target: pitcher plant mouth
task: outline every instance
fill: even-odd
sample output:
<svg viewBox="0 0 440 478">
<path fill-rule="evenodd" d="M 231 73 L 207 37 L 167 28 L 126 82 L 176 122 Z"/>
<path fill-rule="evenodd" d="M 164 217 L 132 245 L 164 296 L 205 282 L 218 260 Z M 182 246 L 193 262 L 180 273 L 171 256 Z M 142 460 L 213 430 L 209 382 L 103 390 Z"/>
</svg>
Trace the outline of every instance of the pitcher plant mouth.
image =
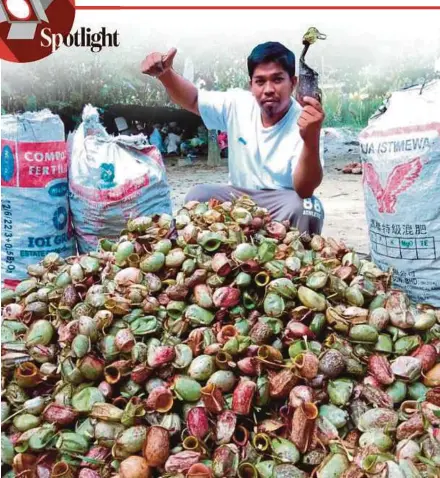
<svg viewBox="0 0 440 478">
<path fill-rule="evenodd" d="M 165 390 L 156 397 L 153 407 L 154 410 L 160 413 L 166 413 L 172 409 L 174 403 L 174 399 L 172 393 L 168 388 L 165 392 Z"/>
<path fill-rule="evenodd" d="M 247 310 L 251 310 L 255 309 L 257 305 L 253 297 L 247 293 L 245 292 L 243 295 L 243 305 Z"/>
<path fill-rule="evenodd" d="M 25 377 L 31 377 L 35 375 L 38 369 L 37 368 L 33 363 L 29 362 L 25 362 L 20 365 L 18 369 L 20 376 Z"/>
<path fill-rule="evenodd" d="M 244 272 L 249 274 L 254 273 L 259 271 L 261 267 L 260 266 L 258 262 L 254 260 L 248 260 L 240 265 L 241 270 Z"/>
<path fill-rule="evenodd" d="M 317 407 L 314 403 L 308 402 L 309 403 L 304 403 L 302 406 L 305 415 L 308 420 L 313 420 L 317 418 L 319 413 L 319 411 Z"/>
<path fill-rule="evenodd" d="M 241 463 L 238 468 L 238 477 L 241 478 L 258 478 L 258 473 L 255 467 L 250 463 L 244 462 L 246 463 Z"/>
<path fill-rule="evenodd" d="M 128 256 L 127 260 L 130 267 L 138 267 L 141 259 L 138 253 L 133 253 Z"/>
<path fill-rule="evenodd" d="M 196 451 L 202 451 L 204 448 L 201 443 L 199 439 L 193 436 L 188 436 L 183 440 L 182 445 L 185 450 Z"/>
<path fill-rule="evenodd" d="M 270 449 L 271 445 L 270 437 L 266 434 L 262 433 L 258 433 L 253 437 L 252 442 L 253 446 L 258 450 L 264 452 Z"/>
<path fill-rule="evenodd" d="M 118 407 L 119 408 L 124 409 L 128 403 L 128 399 L 122 396 L 118 396 L 120 397 L 115 397 L 112 401 L 112 403 L 113 405 Z"/>
<path fill-rule="evenodd" d="M 105 380 L 111 385 L 117 384 L 121 379 L 122 377 L 120 370 L 116 367 L 110 365 L 105 368 L 104 372 Z"/>
<path fill-rule="evenodd" d="M 259 287 L 264 287 L 269 284 L 270 280 L 270 278 L 269 274 L 263 271 L 262 271 L 255 275 L 254 280 L 255 284 Z"/>
<path fill-rule="evenodd" d="M 257 355 L 258 358 L 268 363 L 281 364 L 283 363 L 283 357 L 280 351 L 274 347 L 267 345 L 263 345 L 258 348 Z"/>
<path fill-rule="evenodd" d="M 57 312 L 57 316 L 58 314 L 62 321 L 68 321 L 71 317 L 72 319 L 72 310 L 68 307 L 58 307 Z"/>
<path fill-rule="evenodd" d="M 24 362 L 19 365 L 14 374 L 17 384 L 23 388 L 27 388 L 34 387 L 42 382 L 42 377 L 39 369 L 31 362 Z"/>
<path fill-rule="evenodd" d="M 110 299 L 110 298 L 105 301 L 105 306 L 108 310 L 113 311 L 116 307 L 117 303 L 114 299 Z"/>
<path fill-rule="evenodd" d="M 244 446 L 248 443 L 249 439 L 249 432 L 244 426 L 240 425 L 238 425 L 235 430 L 232 438 L 235 444 L 239 446 Z"/>
<path fill-rule="evenodd" d="M 233 360 L 232 356 L 228 353 L 223 351 L 219 351 L 216 355 L 215 360 L 216 364 L 219 369 L 221 369 L 225 370 L 230 368 L 229 363 Z"/>
<path fill-rule="evenodd" d="M 238 332 L 236 328 L 232 325 L 224 325 L 220 331 L 221 338 L 222 340 L 221 341 L 225 342 L 229 339 L 234 337 L 238 335 Z"/>
<path fill-rule="evenodd" d="M 298 368 L 303 368 L 305 364 L 305 355 L 304 353 L 300 353 L 293 359 L 294 365 Z"/>
<path fill-rule="evenodd" d="M 402 403 L 399 410 L 399 411 L 406 414 L 406 415 L 411 416 L 418 412 L 420 409 L 419 403 L 415 400 L 407 400 L 403 402 Z"/>
<path fill-rule="evenodd" d="M 221 245 L 221 241 L 219 241 L 215 239 L 208 239 L 203 245 L 203 246 L 207 251 L 212 252 L 218 249 Z"/>
<path fill-rule="evenodd" d="M 51 473 L 51 478 L 73 478 L 73 474 L 69 466 L 66 462 L 61 461 L 53 465 Z"/>
</svg>

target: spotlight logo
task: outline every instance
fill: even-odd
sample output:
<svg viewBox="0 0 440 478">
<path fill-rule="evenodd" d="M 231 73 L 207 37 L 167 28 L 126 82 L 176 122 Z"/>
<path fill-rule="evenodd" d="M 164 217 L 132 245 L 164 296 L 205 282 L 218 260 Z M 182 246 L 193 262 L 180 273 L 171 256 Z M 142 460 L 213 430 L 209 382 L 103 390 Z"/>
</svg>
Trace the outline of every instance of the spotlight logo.
<svg viewBox="0 0 440 478">
<path fill-rule="evenodd" d="M 44 33 L 52 38 L 63 38 L 70 33 L 75 17 L 75 0 L 0 0 L 0 58 L 10 61 L 23 63 L 35 61 L 44 58 L 54 51 L 52 43 L 42 41 Z"/>
</svg>

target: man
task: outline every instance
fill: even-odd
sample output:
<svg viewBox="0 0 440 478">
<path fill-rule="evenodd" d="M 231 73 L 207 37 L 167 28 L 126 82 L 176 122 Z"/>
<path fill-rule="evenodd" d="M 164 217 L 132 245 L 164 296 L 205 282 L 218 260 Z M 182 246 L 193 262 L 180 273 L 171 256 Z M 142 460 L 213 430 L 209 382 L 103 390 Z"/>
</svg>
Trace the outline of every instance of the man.
<svg viewBox="0 0 440 478">
<path fill-rule="evenodd" d="M 164 143 L 167 150 L 167 154 L 170 155 L 174 155 L 178 154 L 179 150 L 179 146 L 181 141 L 181 137 L 177 134 L 177 127 L 172 128 L 170 125 L 171 129 Z"/>
<path fill-rule="evenodd" d="M 323 162 L 320 152 L 320 135 L 324 112 L 319 102 L 313 98 L 306 97 L 301 99 L 301 105 L 292 97 L 297 81 L 295 74 L 295 55 L 279 42 L 267 42 L 254 48 L 247 60 L 251 91 L 237 90 L 222 92 L 200 90 L 173 70 L 172 65 L 177 50 L 173 48 L 165 55 L 154 53 L 148 55 L 142 64 L 142 72 L 158 78 L 164 86 L 172 101 L 191 112 L 201 116 L 207 128 L 227 131 L 229 142 L 229 185 L 214 185 L 204 184 L 196 186 L 187 193 L 186 200 L 208 201 L 212 196 L 225 201 L 244 194 L 251 196 L 261 207 L 267 208 L 275 220 L 288 220 L 302 231 L 314 234 L 321 232 L 324 214 L 320 201 L 312 195 L 322 181 L 323 173 Z"/>
</svg>

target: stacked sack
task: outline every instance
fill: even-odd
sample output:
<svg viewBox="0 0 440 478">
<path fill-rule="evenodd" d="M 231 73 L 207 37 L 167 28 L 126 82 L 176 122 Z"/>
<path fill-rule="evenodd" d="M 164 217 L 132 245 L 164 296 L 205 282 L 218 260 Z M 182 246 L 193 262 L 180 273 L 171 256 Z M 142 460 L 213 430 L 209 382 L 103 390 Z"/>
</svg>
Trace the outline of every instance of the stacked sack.
<svg viewBox="0 0 440 478">
<path fill-rule="evenodd" d="M 46 109 L 39 112 L 29 112 L 19 115 L 2 115 L 1 134 L 2 235 L 1 253 L 2 257 L 2 280 L 6 286 L 14 286 L 27 275 L 27 266 L 42 259 L 50 252 L 55 252 L 64 257 L 74 254 L 74 243 L 68 209 L 67 155 L 64 137 L 64 126 L 59 116 Z"/>
<path fill-rule="evenodd" d="M 83 122 L 73 136 L 69 148 L 71 150 L 69 172 L 70 203 L 74 227 L 80 253 L 88 252 L 96 248 L 100 236 L 116 240 L 128 220 L 132 217 L 165 213 L 170 214 L 172 211 L 169 186 L 167 182 L 166 171 L 159 151 L 148 143 L 145 135 L 128 136 L 122 135 L 115 137 L 108 134 L 99 120 L 99 114 L 96 108 L 88 104 L 83 111 Z"/>
</svg>

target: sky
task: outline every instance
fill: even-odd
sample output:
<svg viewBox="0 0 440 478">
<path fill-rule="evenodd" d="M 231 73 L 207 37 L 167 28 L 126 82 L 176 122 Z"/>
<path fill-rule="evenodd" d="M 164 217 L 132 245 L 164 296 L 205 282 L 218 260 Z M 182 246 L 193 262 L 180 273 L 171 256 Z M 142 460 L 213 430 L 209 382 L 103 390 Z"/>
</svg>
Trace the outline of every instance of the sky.
<svg viewBox="0 0 440 478">
<path fill-rule="evenodd" d="M 172 46 L 196 49 L 223 48 L 273 39 L 289 43 L 292 48 L 296 49 L 300 46 L 302 36 L 309 26 L 315 26 L 328 35 L 327 46 L 340 53 L 355 51 L 360 48 L 377 52 L 378 56 L 393 55 L 397 49 L 404 50 L 436 51 L 440 56 L 440 12 L 434 11 L 265 11 L 143 11 L 106 12 L 82 11 L 77 12 L 76 25 L 106 25 L 110 28 L 118 28 L 121 32 L 122 45 L 138 45 L 145 41 L 145 48 L 158 45 L 164 48 Z"/>
<path fill-rule="evenodd" d="M 222 55 L 236 52 L 238 58 L 244 58 L 256 44 L 270 40 L 282 42 L 299 56 L 302 46 L 302 36 L 309 26 L 315 26 L 327 35 L 327 39 L 312 46 L 307 58 L 309 64 L 319 69 L 323 68 L 368 67 L 378 69 L 392 61 L 404 61 L 406 57 L 418 56 L 425 57 L 433 69 L 435 59 L 440 59 L 440 11 L 413 10 L 369 11 L 330 10 L 314 11 L 307 10 L 265 11 L 258 10 L 244 11 L 77 11 L 74 30 L 82 26 L 98 29 L 105 25 L 108 31 L 119 30 L 121 45 L 118 49 L 97 54 L 84 52 L 84 61 L 91 61 L 94 55 L 102 55 L 102 62 L 110 55 L 114 57 L 132 55 L 134 63 L 139 64 L 143 57 L 151 51 L 165 52 L 172 46 L 177 46 L 179 58 L 203 58 L 208 64 L 213 53 Z M 17 80 L 26 70 L 26 66 L 2 62 L 3 71 L 17 71 Z M 63 46 L 64 53 L 57 52 L 53 55 L 69 55 L 69 51 Z"/>
</svg>

